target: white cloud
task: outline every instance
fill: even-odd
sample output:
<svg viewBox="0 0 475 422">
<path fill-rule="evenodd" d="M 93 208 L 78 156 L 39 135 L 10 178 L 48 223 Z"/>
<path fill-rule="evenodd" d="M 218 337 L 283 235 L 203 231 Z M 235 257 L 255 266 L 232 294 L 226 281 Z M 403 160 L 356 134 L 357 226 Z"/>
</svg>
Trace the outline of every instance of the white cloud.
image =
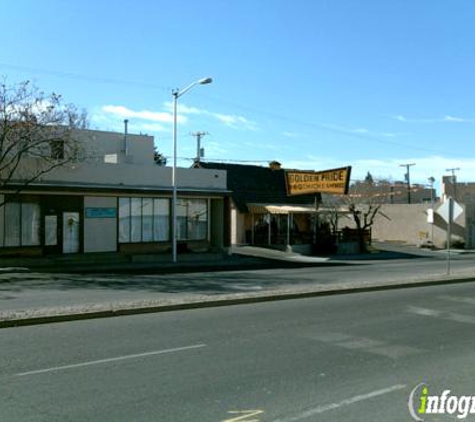
<svg viewBox="0 0 475 422">
<path fill-rule="evenodd" d="M 178 114 L 203 114 L 208 112 L 205 110 L 194 107 L 187 106 L 180 102 L 178 102 L 177 105 L 177 110 Z M 171 113 L 173 113 L 173 102 L 166 102 L 163 104 L 165 109 Z"/>
<path fill-rule="evenodd" d="M 352 132 L 362 134 L 368 134 L 371 132 L 368 129 L 364 128 L 359 128 L 350 130 Z"/>
<path fill-rule="evenodd" d="M 295 132 L 283 132 L 282 135 L 283 136 L 290 138 L 299 138 L 304 136 L 300 134 Z"/>
<path fill-rule="evenodd" d="M 329 129 L 333 131 L 358 136 L 359 134 L 362 138 L 364 136 L 368 137 L 376 138 L 380 137 L 393 138 L 397 137 L 401 135 L 401 133 L 388 132 L 381 132 L 362 127 L 358 128 L 348 128 L 343 126 L 335 125 L 321 124 L 322 127 Z M 393 116 L 394 118 L 403 119 L 403 116 Z"/>
<path fill-rule="evenodd" d="M 205 156 L 222 156 L 222 155 L 227 153 L 229 151 L 226 149 L 224 149 L 220 143 L 212 141 L 207 141 L 204 146 L 205 152 Z"/>
<path fill-rule="evenodd" d="M 400 115 L 396 115 L 391 117 L 394 119 L 402 122 L 406 122 L 408 121 L 404 116 Z"/>
<path fill-rule="evenodd" d="M 455 116 L 447 115 L 443 117 L 439 118 L 408 118 L 404 116 L 400 115 L 393 115 L 392 118 L 401 122 L 412 123 L 441 123 L 445 122 L 464 123 L 469 123 L 474 121 L 474 119 Z"/>
<path fill-rule="evenodd" d="M 122 118 L 133 118 L 150 121 L 166 123 L 173 123 L 173 114 L 166 112 L 160 112 L 145 110 L 138 111 L 130 109 L 124 106 L 108 105 L 101 107 L 102 113 L 104 113 Z M 183 116 L 177 116 L 177 120 L 180 122 L 184 122 L 187 118 Z"/>
<path fill-rule="evenodd" d="M 256 123 L 245 118 L 241 116 L 235 115 L 227 115 L 215 113 L 208 112 L 208 114 L 224 124 L 229 127 L 236 129 L 242 129 L 254 131 L 259 129 Z"/>
<path fill-rule="evenodd" d="M 469 119 L 458 117 L 451 116 L 447 115 L 448 116 L 444 116 L 443 121 L 446 122 L 469 122 L 473 121 L 473 119 Z"/>
<path fill-rule="evenodd" d="M 122 105 L 105 105 L 96 110 L 91 119 L 97 123 L 110 122 L 114 119 L 135 119 L 134 123 L 135 127 L 139 127 L 138 120 L 142 126 L 140 130 L 161 131 L 165 130 L 159 123 L 173 123 L 173 102 L 164 102 L 163 107 L 164 111 L 140 110 L 134 110 Z M 239 115 L 225 114 L 213 112 L 208 110 L 191 107 L 181 103 L 177 103 L 177 123 L 188 123 L 188 115 L 198 115 L 212 118 L 218 121 L 227 127 L 237 130 L 242 130 L 255 131 L 259 129 L 257 123 Z M 144 122 L 153 122 L 159 125 L 150 125 L 146 126 Z"/>
<path fill-rule="evenodd" d="M 130 126 L 131 130 L 132 130 L 140 132 L 168 132 L 171 130 L 168 128 L 166 128 L 162 125 L 158 123 L 141 123 L 137 124 L 134 124 Z"/>
<path fill-rule="evenodd" d="M 191 107 L 181 103 L 177 103 L 177 109 L 178 113 L 185 114 L 191 114 L 208 116 L 213 118 L 224 124 L 226 126 L 235 129 L 242 129 L 254 131 L 259 129 L 257 123 L 250 120 L 242 116 L 225 114 L 215 112 L 204 109 L 200 109 L 195 107 Z M 173 111 L 173 102 L 165 102 L 163 107 L 167 110 Z"/>
</svg>

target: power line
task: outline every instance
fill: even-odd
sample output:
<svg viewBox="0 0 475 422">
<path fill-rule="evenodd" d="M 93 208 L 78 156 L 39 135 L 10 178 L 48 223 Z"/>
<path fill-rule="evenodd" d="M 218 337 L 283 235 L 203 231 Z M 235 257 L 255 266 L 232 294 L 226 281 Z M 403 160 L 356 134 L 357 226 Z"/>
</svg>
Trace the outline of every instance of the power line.
<svg viewBox="0 0 475 422">
<path fill-rule="evenodd" d="M 244 105 L 225 99 L 204 94 L 198 93 L 201 97 L 247 111 L 298 125 L 316 128 L 331 133 L 336 133 L 354 139 L 361 139 L 367 141 L 404 148 L 412 150 L 442 154 L 448 156 L 458 157 L 459 156 L 451 152 L 428 148 L 420 147 L 405 143 L 381 139 L 384 135 L 364 133 L 356 133 L 349 130 L 322 123 L 307 122 L 289 117 Z M 171 88 L 159 85 L 128 80 L 101 77 L 41 68 L 22 66 L 5 63 L 0 63 L 0 67 L 5 67 L 22 71 L 42 73 L 60 77 L 87 80 L 99 83 L 103 83 L 134 86 L 141 88 L 153 89 L 171 91 Z"/>
<path fill-rule="evenodd" d="M 32 67 L 13 65 L 5 63 L 0 63 L 0 67 L 5 67 L 27 72 L 32 72 L 50 75 L 60 77 L 86 80 L 94 82 L 103 83 L 134 86 L 144 88 L 150 88 L 169 91 L 171 89 L 167 87 L 154 84 L 139 82 L 135 81 L 88 75 L 77 73 L 67 72 L 49 69 Z"/>
</svg>

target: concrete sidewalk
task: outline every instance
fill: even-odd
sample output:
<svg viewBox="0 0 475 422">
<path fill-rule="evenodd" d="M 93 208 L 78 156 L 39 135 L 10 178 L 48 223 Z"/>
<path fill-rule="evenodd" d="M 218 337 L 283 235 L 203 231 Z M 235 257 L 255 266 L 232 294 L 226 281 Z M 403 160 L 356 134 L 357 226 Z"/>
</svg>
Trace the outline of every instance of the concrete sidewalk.
<svg viewBox="0 0 475 422">
<path fill-rule="evenodd" d="M 408 278 L 397 275 L 386 275 L 376 280 L 353 280 L 351 276 L 337 282 L 292 283 L 269 280 L 267 273 L 272 270 L 278 275 L 280 268 L 305 268 L 341 265 L 345 268 L 355 263 L 371 265 L 371 256 L 358 256 L 364 260 L 338 260 L 326 258 L 310 257 L 259 248 L 244 248 L 240 256 L 222 256 L 216 261 L 216 256 L 202 255 L 199 262 L 196 256 L 184 260 L 182 256 L 179 263 L 155 262 L 153 256 L 142 257 L 134 262 L 107 262 L 108 257 L 102 257 L 102 261 L 89 264 L 87 274 L 80 274 L 87 262 L 73 265 L 70 259 L 61 260 L 54 273 L 47 272 L 50 263 L 41 267 L 42 272 L 9 268 L 0 273 L 0 327 L 5 327 L 143 313 L 278 300 L 409 287 L 425 286 L 443 283 L 451 283 L 475 280 L 475 273 L 471 268 L 451 276 L 441 275 L 428 275 Z M 411 254 L 394 251 L 373 254 L 390 260 L 407 259 Z M 198 271 L 208 274 L 207 278 L 201 277 Z M 60 269 L 77 270 L 60 273 Z M 100 270 L 95 274 L 89 274 L 96 268 Z M 242 281 L 244 272 L 248 281 Z M 257 269 L 265 271 L 248 272 Z"/>
<path fill-rule="evenodd" d="M 181 273 L 207 271 L 229 271 L 243 269 L 261 269 L 281 267 L 286 268 L 294 266 L 310 266 L 342 264 L 345 263 L 327 258 L 313 257 L 277 251 L 265 248 L 247 247 L 233 248 L 230 254 L 216 253 L 199 253 L 178 255 L 178 262 L 172 263 L 170 255 L 156 254 L 146 254 L 124 255 L 113 253 L 67 255 L 40 257 L 24 257 L 0 258 L 0 273 L 19 272 L 68 273 L 79 274 L 146 274 L 150 273 L 159 274 Z"/>
<path fill-rule="evenodd" d="M 93 302 L 81 303 L 81 294 L 79 290 L 77 302 L 66 304 L 66 301 L 59 301 L 55 306 L 22 307 L 6 309 L 0 309 L 0 328 L 87 319 L 187 309 L 222 306 L 271 301 L 364 292 L 393 289 L 475 281 L 475 274 L 471 271 L 464 274 L 432 276 L 409 279 L 403 278 L 395 278 L 378 281 L 333 283 L 326 285 L 316 283 L 312 286 L 284 286 L 270 290 L 223 293 L 210 292 L 194 294 L 186 291 L 161 293 L 159 299 L 149 300 L 143 297 L 135 299 L 135 294 L 125 291 L 123 296 L 109 294 L 105 298 L 98 290 L 97 299 Z M 30 273 L 29 282 L 34 281 L 44 286 L 51 281 L 37 277 L 46 275 Z M 26 273 L 12 274 L 18 283 Z M 76 280 L 69 278 L 70 282 L 88 282 L 84 278 Z M 6 299 L 1 297 L 2 284 L 0 281 L 0 299 Z"/>
<path fill-rule="evenodd" d="M 36 272 L 55 273 L 108 274 L 112 273 L 133 274 L 160 273 L 164 274 L 205 271 L 215 271 L 238 270 L 243 268 L 254 269 L 260 269 L 280 267 L 284 268 L 304 266 L 335 265 L 355 264 L 363 261 L 416 258 L 421 257 L 441 257 L 442 251 L 436 252 L 413 247 L 382 244 L 375 244 L 376 248 L 372 253 L 348 255 L 336 255 L 323 257 L 302 255 L 297 253 L 291 253 L 265 247 L 247 246 L 233 246 L 230 250 L 230 254 L 216 253 L 201 253 L 179 254 L 177 263 L 172 263 L 170 255 L 162 254 L 137 254 L 129 255 L 117 253 L 102 253 L 28 257 L 0 257 L 0 273 L 11 272 Z"/>
</svg>

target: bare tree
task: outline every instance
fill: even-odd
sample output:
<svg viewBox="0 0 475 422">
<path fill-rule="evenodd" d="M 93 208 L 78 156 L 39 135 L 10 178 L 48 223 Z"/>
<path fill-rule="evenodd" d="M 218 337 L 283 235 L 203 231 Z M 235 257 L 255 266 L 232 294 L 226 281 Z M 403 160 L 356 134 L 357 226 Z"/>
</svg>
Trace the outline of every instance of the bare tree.
<svg viewBox="0 0 475 422">
<path fill-rule="evenodd" d="M 377 203 L 363 203 L 357 204 L 350 201 L 348 208 L 352 216 L 355 223 L 358 236 L 359 251 L 362 252 L 366 251 L 367 247 L 365 239 L 365 235 L 366 231 L 370 229 L 374 223 L 375 218 L 380 209 L 383 204 Z"/>
<path fill-rule="evenodd" d="M 8 86 L 5 81 L 0 86 L 0 189 L 9 191 L 14 194 L 18 194 L 29 185 L 55 169 L 77 161 L 83 157 L 81 143 L 73 137 L 74 129 L 83 129 L 87 127 L 86 113 L 77 109 L 74 105 L 64 103 L 61 96 L 54 93 L 47 95 L 28 81 Z"/>
<path fill-rule="evenodd" d="M 326 199 L 326 206 L 329 211 L 328 219 L 334 230 L 339 226 L 340 216 L 346 213 L 353 221 L 358 241 L 358 248 L 361 253 L 367 251 L 366 238 L 367 231 L 370 230 L 380 209 L 384 203 L 388 203 L 391 193 L 380 187 L 378 182 L 368 178 L 368 175 L 364 181 L 358 181 L 352 184 L 347 195 L 329 195 Z"/>
</svg>

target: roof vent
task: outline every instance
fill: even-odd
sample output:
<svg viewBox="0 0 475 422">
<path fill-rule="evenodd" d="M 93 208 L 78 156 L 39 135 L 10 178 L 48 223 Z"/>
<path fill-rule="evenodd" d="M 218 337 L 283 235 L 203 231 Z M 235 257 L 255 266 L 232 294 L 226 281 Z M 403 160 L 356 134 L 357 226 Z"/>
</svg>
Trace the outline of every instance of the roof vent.
<svg viewBox="0 0 475 422">
<path fill-rule="evenodd" d="M 281 163 L 277 161 L 274 160 L 269 163 L 269 168 L 273 170 L 280 170 L 281 168 Z"/>
</svg>

